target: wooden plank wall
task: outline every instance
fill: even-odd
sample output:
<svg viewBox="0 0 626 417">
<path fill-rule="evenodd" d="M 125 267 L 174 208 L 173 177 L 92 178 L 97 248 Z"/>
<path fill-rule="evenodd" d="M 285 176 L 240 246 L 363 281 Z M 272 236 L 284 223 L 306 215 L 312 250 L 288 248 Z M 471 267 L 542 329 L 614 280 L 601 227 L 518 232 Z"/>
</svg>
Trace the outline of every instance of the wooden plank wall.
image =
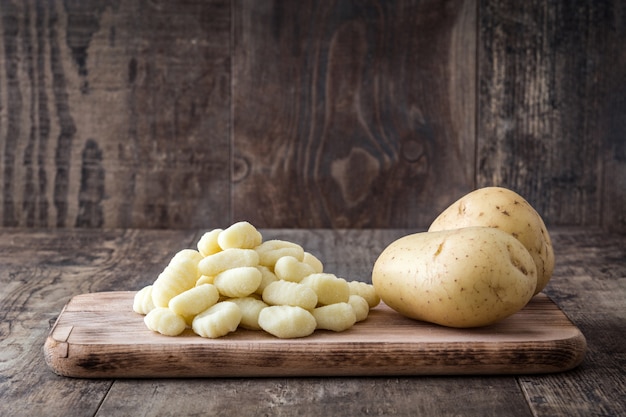
<svg viewBox="0 0 626 417">
<path fill-rule="evenodd" d="M 0 227 L 60 227 L 201 229 L 223 226 L 246 218 L 258 227 L 367 228 L 426 227 L 439 212 L 459 196 L 478 186 L 502 185 L 520 192 L 537 208 L 549 225 L 574 225 L 626 232 L 626 28 L 626 7 L 621 0 L 526 0 L 287 1 L 229 0 L 0 0 Z"/>
</svg>

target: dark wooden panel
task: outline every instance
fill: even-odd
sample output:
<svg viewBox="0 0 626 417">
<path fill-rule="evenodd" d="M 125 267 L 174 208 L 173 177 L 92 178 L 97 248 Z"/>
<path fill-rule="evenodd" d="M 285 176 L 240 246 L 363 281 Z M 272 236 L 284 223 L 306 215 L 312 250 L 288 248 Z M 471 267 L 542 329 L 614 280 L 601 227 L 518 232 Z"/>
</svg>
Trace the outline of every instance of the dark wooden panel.
<svg viewBox="0 0 626 417">
<path fill-rule="evenodd" d="M 626 233 L 626 72 L 626 2 L 615 0 L 606 9 L 602 18 L 605 23 L 599 23 L 596 46 L 598 51 L 593 58 L 598 60 L 598 71 L 594 75 L 601 83 L 601 90 L 598 98 L 595 103 L 598 131 L 593 133 L 601 138 L 603 145 L 602 162 L 604 170 L 602 189 L 602 226 L 608 230 Z"/>
<path fill-rule="evenodd" d="M 235 0 L 233 89 L 234 193 L 233 202 L 234 220 L 246 219 L 261 227 L 412 227 L 429 224 L 439 211 L 451 202 L 450 196 L 466 192 L 474 186 L 474 131 L 476 6 L 474 1 L 408 1 L 264 2 Z"/>
<path fill-rule="evenodd" d="M 220 221 L 229 215 L 229 196 L 230 4 L 227 0 L 195 1 L 51 1 L 15 2 L 1 0 L 0 92 L 3 102 L 0 108 L 0 141 L 3 156 L 1 217 L 3 226 L 102 227 L 199 227 Z"/>
<path fill-rule="evenodd" d="M 484 0 L 479 2 L 479 94 L 477 164 L 478 186 L 500 184 L 510 187 L 528 198 L 549 224 L 601 225 L 603 212 L 605 226 L 618 221 L 620 229 L 625 231 L 623 211 L 626 177 L 623 139 L 626 132 L 624 117 L 626 108 L 624 104 L 626 69 L 623 52 L 625 15 L 622 1 L 514 1 Z M 613 189 L 614 184 L 622 189 Z"/>
<path fill-rule="evenodd" d="M 416 0 L 307 2 L 234 0 L 118 1 L 106 0 L 0 1 L 0 226 L 186 228 L 208 228 L 246 218 L 259 227 L 424 227 L 450 202 L 476 186 L 505 185 L 524 195 L 551 225 L 602 226 L 609 230 L 626 231 L 626 103 L 625 4 L 617 0 L 595 1 Z"/>
</svg>

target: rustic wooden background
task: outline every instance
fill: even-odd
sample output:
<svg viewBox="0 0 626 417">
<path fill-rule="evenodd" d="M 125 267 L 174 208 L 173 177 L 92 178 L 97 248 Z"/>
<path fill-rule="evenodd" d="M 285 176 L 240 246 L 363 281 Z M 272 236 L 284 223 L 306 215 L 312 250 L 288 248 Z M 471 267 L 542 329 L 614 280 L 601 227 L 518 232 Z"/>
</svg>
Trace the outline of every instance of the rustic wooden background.
<svg viewBox="0 0 626 417">
<path fill-rule="evenodd" d="M 452 201 L 475 187 L 494 185 L 508 186 L 528 198 L 550 226 L 572 225 L 626 232 L 626 3 L 621 0 L 457 0 L 338 1 L 241 0 L 0 0 L 0 224 L 4 227 L 54 227 L 198 229 L 224 226 L 246 218 L 258 227 L 423 228 Z"/>
</svg>

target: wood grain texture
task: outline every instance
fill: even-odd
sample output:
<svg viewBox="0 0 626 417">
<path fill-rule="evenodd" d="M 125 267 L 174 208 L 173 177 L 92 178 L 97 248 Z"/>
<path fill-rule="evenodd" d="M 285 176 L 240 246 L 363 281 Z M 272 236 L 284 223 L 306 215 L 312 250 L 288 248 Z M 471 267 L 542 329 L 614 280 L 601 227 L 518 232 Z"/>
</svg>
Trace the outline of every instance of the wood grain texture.
<svg viewBox="0 0 626 417">
<path fill-rule="evenodd" d="M 557 261 L 554 274 L 545 291 L 561 308 L 570 319 L 579 327 L 588 340 L 588 351 L 585 361 L 564 380 L 545 375 L 534 378 L 520 377 L 520 383 L 533 409 L 537 410 L 538 415 L 570 415 L 574 416 L 599 415 L 626 415 L 626 401 L 624 394 L 626 387 L 626 366 L 622 337 L 626 326 L 626 244 L 613 241 L 611 234 L 601 238 L 595 231 L 569 230 L 554 234 L 553 244 Z M 607 378 L 616 382 L 608 384 L 601 384 L 597 382 Z M 554 389 L 560 391 L 557 396 Z"/>
<path fill-rule="evenodd" d="M 50 329 L 66 302 L 75 295 L 90 292 L 138 289 L 152 281 L 176 251 L 194 245 L 200 235 L 196 232 L 168 230 L 127 230 L 5 229 L 0 230 L 0 399 L 0 416 L 133 415 L 158 416 L 187 414 L 241 415 L 250 413 L 257 415 L 391 415 L 484 416 L 587 417 L 591 415 L 623 415 L 626 410 L 623 394 L 626 381 L 623 351 L 626 321 L 623 301 L 626 297 L 626 244 L 624 235 L 605 233 L 598 229 L 557 228 L 552 234 L 557 260 L 555 275 L 545 291 L 586 336 L 588 352 L 583 362 L 574 370 L 553 375 L 456 377 L 442 376 L 356 378 L 352 377 L 166 379 L 128 380 L 64 378 L 53 374 L 45 364 L 42 348 Z M 264 236 L 283 237 L 303 244 L 334 268 L 341 268 L 347 276 L 367 275 L 381 246 L 412 230 L 285 230 L 262 230 Z"/>
<path fill-rule="evenodd" d="M 410 416 L 433 415 L 445 417 L 455 417 L 461 413 L 466 417 L 526 417 L 533 416 L 512 379 L 500 377 L 481 376 L 477 377 L 465 376 L 461 385 L 446 377 L 424 377 L 370 378 L 331 377 L 315 378 L 237 378 L 148 380 L 118 380 L 109 392 L 100 410 L 104 415 L 124 417 L 140 409 L 147 415 L 209 415 L 219 417 L 230 417 L 234 413 L 241 415 L 295 416 L 318 416 L 331 414 L 341 416 Z"/>
<path fill-rule="evenodd" d="M 0 108 L 0 140 L 2 156 L 2 203 L 0 207 L 2 227 L 85 227 L 108 228 L 122 227 L 169 228 L 197 227 L 226 218 L 229 212 L 229 159 L 230 7 L 228 1 L 153 2 L 149 1 L 40 1 L 16 2 L 2 0 L 0 8 L 3 43 L 0 47 L 0 92 L 3 104 Z"/>
<path fill-rule="evenodd" d="M 626 76 L 626 11 L 621 0 L 593 1 L 425 0 L 303 2 L 232 0 L 121 1 L 105 0 L 0 0 L 0 227 L 171 228 L 206 228 L 246 219 L 261 227 L 406 228 L 427 227 L 440 210 L 476 186 L 503 185 L 521 193 L 544 217 L 548 225 L 599 226 L 609 230 L 625 232 L 626 173 L 624 80 Z"/>
<path fill-rule="evenodd" d="M 40 371 L 46 367 L 42 352 L 42 346 L 50 329 L 63 307 L 76 292 L 89 292 L 130 286 L 137 288 L 152 282 L 168 260 L 177 250 L 192 244 L 195 235 L 181 231 L 104 231 L 96 229 L 56 229 L 54 234 L 32 229 L 27 234 L 17 229 L 4 229 L 0 231 L 0 396 L 0 415 L 24 416 L 41 415 L 51 416 L 76 415 L 95 415 L 100 403 L 112 385 L 112 381 L 105 380 L 86 383 L 76 379 L 63 380 Z"/>
<path fill-rule="evenodd" d="M 234 217 L 269 227 L 413 227 L 426 225 L 448 204 L 450 195 L 468 191 L 473 185 L 475 74 L 475 1 L 323 2 L 274 2 L 237 1 L 234 29 L 234 88 L 233 93 L 234 153 Z"/>
<path fill-rule="evenodd" d="M 200 338 L 189 329 L 176 337 L 162 336 L 147 329 L 141 315 L 134 313 L 132 307 L 135 291 L 122 291 L 83 294 L 73 297 L 63 310 L 45 343 L 44 353 L 47 365 L 59 375 L 88 378 L 203 377 L 340 376 L 425 375 L 518 374 L 551 373 L 573 369 L 583 360 L 586 349 L 586 339 L 545 295 L 538 295 L 520 312 L 496 324 L 478 329 L 453 329 L 407 319 L 382 304 L 371 310 L 368 318 L 343 332 L 317 331 L 311 336 L 298 339 L 279 339 L 264 332 L 241 329 L 217 339 Z"/>
<path fill-rule="evenodd" d="M 626 38 L 624 4 L 620 1 L 530 1 L 520 2 L 493 0 L 479 1 L 479 101 L 477 135 L 477 186 L 498 184 L 509 187 L 524 195 L 551 225 L 572 224 L 583 226 L 603 226 L 625 232 L 623 208 L 625 186 L 624 167 L 624 81 L 626 74 L 623 45 Z"/>
</svg>

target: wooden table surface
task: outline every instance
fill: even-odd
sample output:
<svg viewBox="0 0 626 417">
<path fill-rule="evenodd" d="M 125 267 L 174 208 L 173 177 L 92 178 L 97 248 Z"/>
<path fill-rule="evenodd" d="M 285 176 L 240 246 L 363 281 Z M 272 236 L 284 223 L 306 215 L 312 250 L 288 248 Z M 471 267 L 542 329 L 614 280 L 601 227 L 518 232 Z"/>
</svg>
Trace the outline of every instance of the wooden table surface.
<svg viewBox="0 0 626 417">
<path fill-rule="evenodd" d="M 626 410 L 626 236 L 585 229 L 551 229 L 557 260 L 555 274 L 545 291 L 587 338 L 588 350 L 583 363 L 573 370 L 556 374 L 507 376 L 367 377 L 164 379 L 78 379 L 58 376 L 46 366 L 42 352 L 43 344 L 52 325 L 69 299 L 77 294 L 116 290 L 136 290 L 153 281 L 174 253 L 183 248 L 194 247 L 202 231 L 60 229 L 52 230 L 0 229 L 0 416 L 26 416 L 231 415 L 323 415 L 528 416 L 625 416 Z M 320 257 L 328 270 L 350 279 L 369 281 L 371 268 L 377 256 L 388 243 L 412 230 L 275 230 L 262 230 L 264 238 L 280 238 L 297 242 Z"/>
</svg>

